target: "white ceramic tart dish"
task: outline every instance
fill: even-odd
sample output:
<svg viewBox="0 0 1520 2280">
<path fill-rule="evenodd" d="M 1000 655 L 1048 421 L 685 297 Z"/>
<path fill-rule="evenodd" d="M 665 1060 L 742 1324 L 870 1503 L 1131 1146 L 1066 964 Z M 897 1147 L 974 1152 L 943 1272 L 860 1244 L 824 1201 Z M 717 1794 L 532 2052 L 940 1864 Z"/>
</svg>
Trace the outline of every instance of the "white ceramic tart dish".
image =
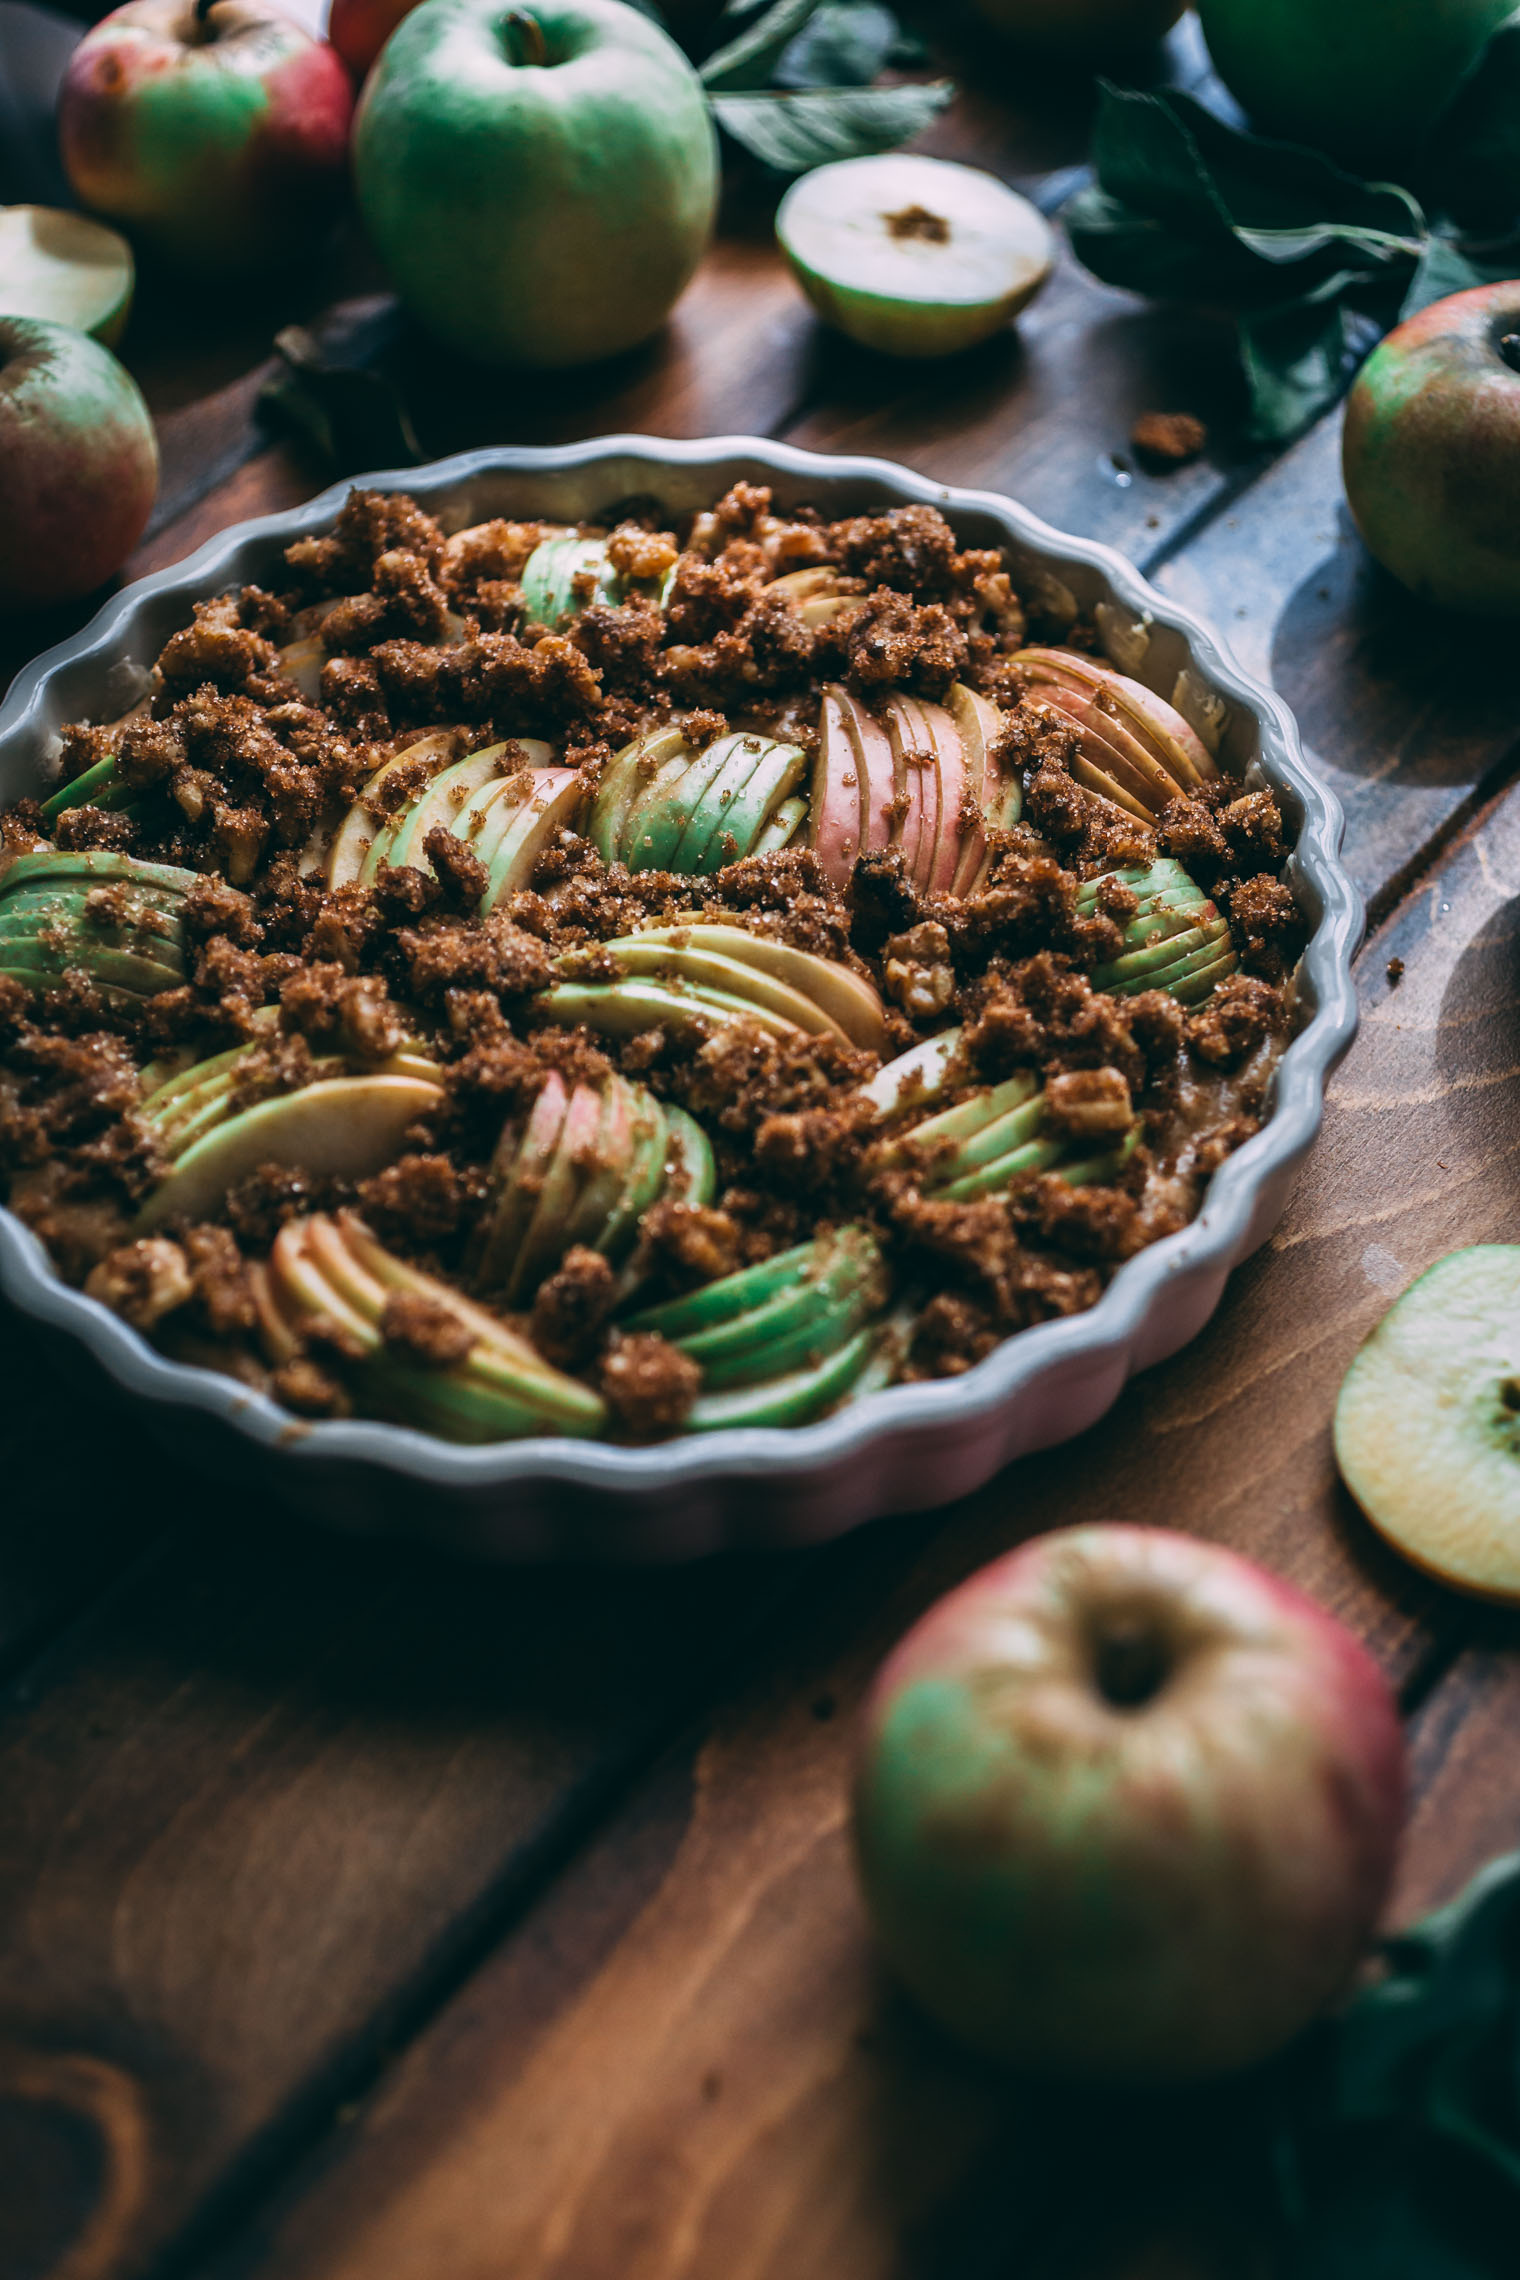
<svg viewBox="0 0 1520 2280">
<path fill-rule="evenodd" d="M 1308 771 L 1293 720 L 1276 695 L 1244 673 L 1210 629 L 1101 544 L 1060 534 L 1007 498 L 943 486 L 882 460 L 816 455 L 754 438 L 673 442 L 627 435 L 550 450 L 487 448 L 420 468 L 356 477 L 366 488 L 410 493 L 451 531 L 497 516 L 590 520 L 616 500 L 653 495 L 676 517 L 708 505 L 738 480 L 771 485 L 781 506 L 810 502 L 829 518 L 921 501 L 942 511 L 964 545 L 1002 549 L 1017 590 L 1069 597 L 1076 613 L 1095 619 L 1115 665 L 1207 724 L 1225 772 L 1276 793 L 1295 843 L 1284 875 L 1311 931 L 1295 980 L 1299 1025 L 1276 1067 L 1264 1126 L 1213 1175 L 1197 1218 L 1123 1264 L 1091 1310 L 1017 1332 L 965 1375 L 875 1392 L 810 1426 L 731 1429 L 637 1448 L 548 1437 L 469 1447 L 367 1419 L 304 1423 L 230 1377 L 167 1359 L 115 1314 L 62 1281 L 31 1231 L 0 1209 L 0 1292 L 79 1368 L 84 1348 L 103 1398 L 115 1389 L 177 1454 L 336 1526 L 416 1534 L 501 1559 L 674 1559 L 732 1548 L 817 1542 L 876 1515 L 945 1503 L 977 1488 L 1014 1457 L 1070 1439 L 1104 1416 L 1131 1375 L 1175 1353 L 1208 1322 L 1232 1269 L 1270 1235 L 1320 1124 L 1327 1076 L 1354 1037 L 1357 1007 L 1350 966 L 1363 921 L 1359 896 L 1337 860 L 1343 820 L 1337 803 Z M 283 547 L 331 527 L 352 485 L 345 480 L 303 507 L 232 527 L 184 561 L 113 596 L 84 631 L 41 657 L 17 679 L 0 711 L 0 805 L 53 787 L 64 722 L 117 716 L 141 694 L 150 665 L 196 601 L 255 582 L 271 586 Z"/>
</svg>

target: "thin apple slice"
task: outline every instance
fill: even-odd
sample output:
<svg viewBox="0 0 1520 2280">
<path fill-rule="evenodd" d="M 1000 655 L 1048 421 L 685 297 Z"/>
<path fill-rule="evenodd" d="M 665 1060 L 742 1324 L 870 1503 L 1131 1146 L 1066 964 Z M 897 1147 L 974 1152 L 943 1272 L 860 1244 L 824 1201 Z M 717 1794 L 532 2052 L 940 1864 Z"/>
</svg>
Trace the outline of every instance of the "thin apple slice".
<svg viewBox="0 0 1520 2280">
<path fill-rule="evenodd" d="M 354 1265 L 386 1296 L 395 1291 L 437 1294 L 466 1327 L 474 1331 L 478 1344 L 466 1359 L 466 1366 L 473 1366 L 478 1356 L 497 1356 L 523 1376 L 556 1378 L 559 1374 L 527 1341 L 496 1316 L 450 1285 L 424 1273 L 383 1246 L 356 1212 L 347 1208 L 338 1211 L 333 1222 Z"/>
<path fill-rule="evenodd" d="M 1219 776 L 1211 753 L 1187 721 L 1171 704 L 1137 681 L 1082 653 L 1068 650 L 1031 648 L 1019 653 L 1014 663 L 1087 698 L 1105 716 L 1123 730 L 1126 741 L 1140 747 L 1185 795 Z"/>
<path fill-rule="evenodd" d="M 665 1109 L 669 1137 L 665 1166 L 666 1191 L 674 1201 L 703 1205 L 709 1203 L 716 1188 L 716 1163 L 711 1143 L 704 1129 L 686 1111 L 671 1103 Z"/>
<path fill-rule="evenodd" d="M 751 851 L 756 857 L 783 850 L 794 841 L 807 819 L 809 804 L 807 798 L 794 795 L 777 807 L 755 841 Z"/>
<path fill-rule="evenodd" d="M 429 832 L 440 827 L 453 831 L 464 807 L 476 793 L 526 767 L 539 768 L 552 762 L 552 747 L 537 739 L 521 739 L 508 764 L 504 758 L 510 747 L 500 743 L 467 755 L 433 777 L 422 796 L 405 811 L 392 834 L 388 859 L 395 867 L 412 867 L 431 873 L 433 866 L 424 849 Z"/>
<path fill-rule="evenodd" d="M 1095 697 L 1058 679 L 1036 678 L 1030 682 L 1029 697 L 1066 720 L 1078 732 L 1084 759 L 1120 785 L 1131 801 L 1138 801 L 1151 820 L 1182 794 L 1182 787 L 1112 712 L 1105 710 Z"/>
<path fill-rule="evenodd" d="M 630 812 L 646 786 L 662 768 L 675 759 L 693 757 L 692 748 L 678 729 L 669 728 L 636 738 L 615 755 L 597 787 L 588 824 L 589 837 L 605 864 L 626 860 L 623 851 Z"/>
<path fill-rule="evenodd" d="M 926 702 L 920 706 L 930 732 L 938 782 L 938 800 L 935 839 L 930 853 L 929 892 L 952 893 L 969 845 L 980 848 L 983 843 L 979 796 L 971 789 L 971 765 L 954 711 Z"/>
<path fill-rule="evenodd" d="M 534 1214 L 544 1180 L 553 1161 L 570 1100 L 569 1091 L 558 1072 L 550 1070 L 523 1127 L 509 1125 L 502 1134 L 492 1159 L 492 1173 L 497 1185 L 496 1199 L 485 1225 L 472 1279 L 478 1289 L 504 1288 L 512 1276 L 523 1237 Z"/>
<path fill-rule="evenodd" d="M 798 746 L 768 740 L 755 768 L 738 787 L 704 852 L 703 868 L 709 875 L 756 852 L 757 843 L 775 814 L 797 784 L 806 768 L 806 756 Z"/>
<path fill-rule="evenodd" d="M 633 977 L 657 976 L 709 990 L 724 992 L 784 1019 L 790 1026 L 820 1035 L 836 1028 L 828 1015 L 805 993 L 744 961 L 691 942 L 683 928 L 672 940 L 664 930 L 623 938 L 605 946 L 624 972 Z"/>
<path fill-rule="evenodd" d="M 320 701 L 322 672 L 329 653 L 319 635 L 311 634 L 285 645 L 279 652 L 278 671 L 295 685 L 306 704 L 316 706 Z"/>
<path fill-rule="evenodd" d="M 488 882 L 479 906 L 483 916 L 504 899 L 528 888 L 540 857 L 558 832 L 573 828 L 581 811 L 583 788 L 577 771 L 561 767 L 549 767 L 533 771 L 532 789 L 516 808 L 509 822 L 494 839 L 493 850 L 488 856 L 481 847 L 481 857 L 488 862 Z"/>
<path fill-rule="evenodd" d="M 791 1428 L 816 1420 L 841 1403 L 862 1378 L 871 1360 L 879 1334 L 874 1328 L 863 1329 L 822 1362 L 762 1384 L 699 1397 L 685 1419 L 684 1430 L 692 1434 L 768 1427 Z"/>
<path fill-rule="evenodd" d="M 401 1152 L 408 1128 L 444 1100 L 442 1086 L 415 1077 L 367 1076 L 319 1081 L 297 1092 L 261 1102 L 222 1123 L 188 1148 L 143 1206 L 136 1226 L 145 1233 L 175 1214 L 204 1219 L 219 1209 L 230 1188 L 268 1162 L 291 1166 L 317 1178 L 361 1179 L 380 1170 Z"/>
<path fill-rule="evenodd" d="M 854 696 L 840 687 L 837 692 L 855 755 L 861 802 L 860 854 L 877 852 L 902 841 L 902 818 L 897 804 L 899 788 L 891 738 L 882 723 Z"/>
<path fill-rule="evenodd" d="M 626 1181 L 600 1239 L 594 1246 L 615 1263 L 635 1239 L 642 1214 L 659 1196 L 665 1184 L 670 1137 L 669 1112 L 642 1087 L 632 1087 L 635 1099 L 631 1160 Z"/>
<path fill-rule="evenodd" d="M 701 875 L 708 867 L 708 851 L 722 829 L 729 806 L 759 766 L 770 741 L 757 736 L 735 735 L 718 740 L 724 751 L 722 766 L 694 807 L 668 867 L 681 875 Z"/>
<path fill-rule="evenodd" d="M 793 1279 L 760 1304 L 730 1313 L 678 1338 L 681 1350 L 702 1367 L 704 1392 L 773 1379 L 814 1363 L 850 1338 L 865 1318 L 878 1311 L 885 1294 L 885 1268 L 878 1245 L 866 1229 L 847 1227 L 814 1240 Z"/>
<path fill-rule="evenodd" d="M 630 978 L 613 984 L 558 982 L 535 1000 L 535 1012 L 549 1021 L 566 1026 L 585 1026 L 603 1035 L 626 1038 L 666 1025 L 706 1032 L 729 1024 L 747 1023 L 784 1038 L 810 1033 L 799 1025 L 748 998 L 706 986 L 683 985 L 675 981 Z"/>
<path fill-rule="evenodd" d="M 893 837 L 901 848 L 910 882 L 921 890 L 926 887 L 933 860 L 938 821 L 939 794 L 932 733 L 923 707 L 917 699 L 896 695 L 887 700 L 882 718 L 890 741 L 894 773 L 894 800 L 900 817 Z"/>
<path fill-rule="evenodd" d="M 389 760 L 367 780 L 339 827 L 327 857 L 327 881 L 332 888 L 357 882 L 371 846 L 391 821 L 377 801 L 384 798 L 384 788 L 429 759 L 435 760 L 439 773 L 449 762 L 455 739 L 446 731 L 419 740 Z"/>
<path fill-rule="evenodd" d="M 543 539 L 525 563 L 520 583 L 527 619 L 554 633 L 593 603 L 614 604 L 621 599 L 621 583 L 611 564 L 605 540 L 568 534 Z"/>
<path fill-rule="evenodd" d="M 645 788 L 631 810 L 622 842 L 628 867 L 634 872 L 675 869 L 677 853 L 691 828 L 707 792 L 716 784 L 731 756 L 734 739 L 724 737 L 689 759 L 669 761 Z"/>
<path fill-rule="evenodd" d="M 849 885 L 866 831 L 866 786 L 848 710 L 850 700 L 844 690 L 826 685 L 822 693 L 819 744 L 813 779 L 809 841 L 828 877 L 841 888 Z"/>
<path fill-rule="evenodd" d="M 382 1342 L 377 1318 L 338 1289 L 312 1253 L 309 1242 L 311 1219 L 292 1219 L 282 1227 L 275 1240 L 268 1265 L 271 1283 L 282 1316 L 297 1329 L 316 1320 L 340 1330 L 356 1356 L 377 1352 Z"/>
<path fill-rule="evenodd" d="M 503 1290 L 510 1304 L 523 1299 L 555 1267 L 569 1246 L 571 1226 L 593 1169 L 603 1113 L 603 1094 L 593 1086 L 578 1083 L 572 1091 L 553 1155 L 542 1180 L 533 1214 L 524 1233 Z"/>
<path fill-rule="evenodd" d="M 882 1121 L 943 1096 L 963 1032 L 957 1027 L 936 1034 L 885 1065 L 860 1089 L 876 1106 L 878 1119 Z"/>
<path fill-rule="evenodd" d="M 739 918 L 706 913 L 678 919 L 670 928 L 650 928 L 626 941 L 657 940 L 709 951 L 771 977 L 813 1003 L 846 1040 L 872 1052 L 880 1050 L 885 1024 L 884 1006 L 871 983 L 848 968 L 765 935 L 749 931 Z"/>
<path fill-rule="evenodd" d="M 807 626 L 814 627 L 830 622 L 846 610 L 859 606 L 864 598 L 858 593 L 840 593 L 839 588 L 840 573 L 830 565 L 815 566 L 787 573 L 773 580 L 766 589 L 767 594 L 785 599 Z"/>
<path fill-rule="evenodd" d="M 267 1262 L 257 1259 L 246 1267 L 246 1283 L 254 1308 L 256 1332 L 267 1359 L 277 1368 L 297 1359 L 303 1348 L 293 1308 L 288 1312 L 275 1288 Z"/>
</svg>

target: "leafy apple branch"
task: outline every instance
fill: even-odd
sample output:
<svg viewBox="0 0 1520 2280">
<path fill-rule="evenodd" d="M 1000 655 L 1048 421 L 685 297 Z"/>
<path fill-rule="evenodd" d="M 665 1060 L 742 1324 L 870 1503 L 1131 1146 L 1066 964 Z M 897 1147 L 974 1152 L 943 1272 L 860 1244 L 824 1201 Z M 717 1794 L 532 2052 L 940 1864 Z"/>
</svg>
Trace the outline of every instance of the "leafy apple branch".
<svg viewBox="0 0 1520 2280">
<path fill-rule="evenodd" d="M 1414 167 L 1415 187 L 1361 181 L 1318 153 L 1240 131 L 1185 93 L 1150 94 L 1103 84 L 1093 143 L 1094 182 L 1069 201 L 1062 215 L 1078 258 L 1104 281 L 1159 298 L 1224 309 L 1235 318 L 1255 440 L 1276 445 L 1291 439 L 1338 399 L 1373 342 L 1392 325 L 1447 294 L 1516 275 L 1520 251 L 1514 230 L 1520 203 L 1520 15 L 1520 10 L 1500 27 L 1451 106 L 1433 122 Z"/>
<path fill-rule="evenodd" d="M 949 79 L 878 86 L 874 83 L 888 66 L 923 63 L 923 50 L 903 33 L 895 14 L 878 0 L 732 0 L 721 21 L 742 27 L 698 64 L 715 119 L 726 134 L 777 174 L 796 175 L 824 162 L 888 150 L 918 134 L 951 100 L 956 89 Z"/>
</svg>

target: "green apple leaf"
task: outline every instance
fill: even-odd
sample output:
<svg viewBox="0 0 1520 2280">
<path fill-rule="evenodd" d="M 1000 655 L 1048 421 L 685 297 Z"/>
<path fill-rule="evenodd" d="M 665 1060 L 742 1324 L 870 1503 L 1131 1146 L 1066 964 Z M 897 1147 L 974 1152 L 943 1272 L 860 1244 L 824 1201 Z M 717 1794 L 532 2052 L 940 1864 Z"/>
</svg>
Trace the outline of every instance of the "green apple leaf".
<svg viewBox="0 0 1520 2280">
<path fill-rule="evenodd" d="M 1515 252 L 1506 257 L 1483 259 L 1448 237 L 1434 233 L 1428 240 L 1412 278 L 1399 313 L 1401 321 L 1434 302 L 1463 291 L 1510 278 L 1517 274 Z"/>
<path fill-rule="evenodd" d="M 900 34 L 897 18 L 880 0 L 825 0 L 799 34 L 791 41 L 774 69 L 774 85 L 790 89 L 869 86 L 876 80 L 898 47 Z"/>
<path fill-rule="evenodd" d="M 1347 290 L 1357 282 L 1353 274 L 1343 273 L 1325 281 L 1310 294 L 1275 307 L 1242 313 L 1238 321 L 1240 349 L 1252 407 L 1247 431 L 1252 441 L 1278 446 L 1295 438 L 1337 402 L 1381 330 L 1346 298 Z"/>
<path fill-rule="evenodd" d="M 1520 2232 L 1520 1857 L 1518 1852 L 1492 1862 L 1455 1902 L 1386 1946 L 1386 1973 L 1311 2041 L 1275 2131 L 1273 2166 L 1289 2253 L 1283 2269 L 1299 2280 L 1508 2280 Z"/>
<path fill-rule="evenodd" d="M 710 91 L 762 88 L 768 84 L 776 62 L 820 6 L 820 0 L 775 0 L 754 23 L 705 59 L 698 74 Z"/>
<path fill-rule="evenodd" d="M 725 131 L 775 172 L 794 176 L 826 162 L 889 150 L 917 135 L 954 98 L 954 83 L 942 81 L 893 87 L 745 93 L 715 96 L 711 105 L 715 116 Z"/>
</svg>

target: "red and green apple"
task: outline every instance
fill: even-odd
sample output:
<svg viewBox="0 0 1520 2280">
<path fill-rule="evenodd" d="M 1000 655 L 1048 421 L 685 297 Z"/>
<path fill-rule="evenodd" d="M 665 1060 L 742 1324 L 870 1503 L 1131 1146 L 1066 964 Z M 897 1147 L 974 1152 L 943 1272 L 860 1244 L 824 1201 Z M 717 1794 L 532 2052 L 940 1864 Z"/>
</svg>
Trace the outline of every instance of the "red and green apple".
<svg viewBox="0 0 1520 2280">
<path fill-rule="evenodd" d="M 1231 1553 L 1168 1530 L 1092 1525 L 1040 1537 L 980 1572 L 929 1611 L 886 1662 L 868 1701 L 855 1797 L 856 1846 L 867 1902 L 886 1956 L 924 2008 L 967 2043 L 1008 2064 L 1075 2077 L 1164 2081 L 1201 2077 L 1261 2060 L 1285 2044 L 1343 1989 L 1362 1954 L 1387 1893 L 1405 1801 L 1404 1746 L 1394 1701 L 1375 1663 L 1343 1627 L 1295 1589 Z"/>
<path fill-rule="evenodd" d="M 71 57 L 59 98 L 60 145 L 69 180 L 82 205 L 124 227 L 146 250 L 179 264 L 206 269 L 240 269 L 299 258 L 336 217 L 345 191 L 353 90 L 337 52 L 263 0 L 128 0 L 87 33 Z"/>
<path fill-rule="evenodd" d="M 365 84 L 354 137 L 355 182 L 362 216 L 407 308 L 445 344 L 487 363 L 548 368 L 581 364 L 633 347 L 658 329 L 693 272 L 712 231 L 718 181 L 715 137 L 701 83 L 675 43 L 646 16 L 616 0 L 551 0 L 504 10 L 498 0 L 428 0 L 397 27 Z"/>
<path fill-rule="evenodd" d="M 1520 285 L 1520 279 L 1474 289 L 1433 303 L 1390 333 L 1364 364 L 1347 402 L 1343 435 L 1343 470 L 1349 506 L 1370 552 L 1407 587 L 1437 605 L 1484 615 L 1520 615 Z"/>
<path fill-rule="evenodd" d="M 86 595 L 120 568 L 141 534 L 156 495 L 158 460 L 153 424 L 135 381 L 109 350 L 70 327 L 34 319 L 0 316 L 0 608 L 50 604 Z"/>
</svg>

